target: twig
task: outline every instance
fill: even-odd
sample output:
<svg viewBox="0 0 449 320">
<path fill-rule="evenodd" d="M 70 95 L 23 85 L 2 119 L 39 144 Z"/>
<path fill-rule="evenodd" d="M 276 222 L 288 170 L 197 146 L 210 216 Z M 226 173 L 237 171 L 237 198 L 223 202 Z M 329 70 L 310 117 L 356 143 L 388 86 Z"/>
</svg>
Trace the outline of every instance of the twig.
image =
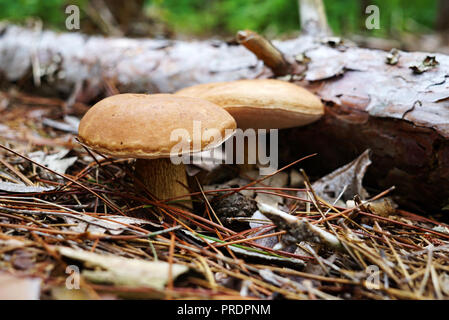
<svg viewBox="0 0 449 320">
<path fill-rule="evenodd" d="M 270 68 L 275 76 L 283 76 L 291 73 L 293 67 L 287 61 L 281 52 L 269 41 L 257 33 L 250 30 L 243 30 L 238 32 L 236 37 L 238 42 L 244 46 L 250 51 L 257 56 L 258 59 L 262 60 L 267 67 Z"/>
</svg>

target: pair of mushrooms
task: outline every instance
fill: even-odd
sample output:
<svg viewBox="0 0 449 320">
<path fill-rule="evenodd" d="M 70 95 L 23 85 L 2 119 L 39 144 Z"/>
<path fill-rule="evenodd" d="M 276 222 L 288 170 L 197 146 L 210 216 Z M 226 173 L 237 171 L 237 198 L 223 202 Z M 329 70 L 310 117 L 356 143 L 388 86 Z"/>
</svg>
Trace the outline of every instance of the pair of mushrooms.
<svg viewBox="0 0 449 320">
<path fill-rule="evenodd" d="M 319 98 L 301 87 L 284 81 L 265 79 L 263 80 L 243 80 L 196 85 L 179 91 L 174 94 L 120 94 L 108 97 L 95 104 L 83 117 L 79 126 L 79 139 L 87 146 L 103 154 L 119 158 L 136 158 L 135 175 L 155 197 L 162 200 L 176 198 L 187 194 L 187 178 L 184 165 L 171 163 L 172 148 L 179 142 L 171 140 L 173 130 L 185 129 L 191 138 L 187 147 L 191 154 L 215 148 L 227 139 L 226 132 L 233 131 L 238 127 L 242 129 L 281 129 L 306 125 L 319 119 L 323 114 L 323 106 Z M 213 141 L 204 134 L 210 127 L 221 132 L 222 141 Z M 201 123 L 202 135 L 194 134 L 194 120 Z"/>
</svg>

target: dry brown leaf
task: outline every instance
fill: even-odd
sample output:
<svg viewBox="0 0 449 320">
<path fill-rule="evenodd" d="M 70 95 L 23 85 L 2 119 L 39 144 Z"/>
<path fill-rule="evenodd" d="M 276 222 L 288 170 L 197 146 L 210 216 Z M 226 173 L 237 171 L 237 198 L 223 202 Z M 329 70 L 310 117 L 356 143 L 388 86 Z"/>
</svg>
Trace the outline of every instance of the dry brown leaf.
<svg viewBox="0 0 449 320">
<path fill-rule="evenodd" d="M 322 178 L 313 183 L 312 186 L 316 194 L 325 200 L 332 203 L 335 201 L 342 192 L 341 200 L 345 201 L 352 199 L 355 195 L 359 195 L 362 200 L 368 198 L 368 192 L 362 187 L 362 181 L 368 167 L 371 163 L 369 156 L 370 151 L 369 149 L 364 152 L 355 160 L 343 166 Z"/>
<path fill-rule="evenodd" d="M 108 283 L 121 286 L 136 287 L 149 287 L 157 289 L 163 289 L 168 280 L 170 264 L 162 261 L 147 261 L 135 259 L 131 259 L 110 255 L 104 255 L 82 250 L 77 250 L 66 247 L 56 247 L 60 254 L 66 257 L 77 260 L 82 261 L 86 267 L 92 267 L 96 270 L 83 270 L 82 275 L 87 279 L 93 282 Z M 172 278 L 175 279 L 180 275 L 188 271 L 188 267 L 180 264 L 172 264 L 171 269 Z"/>
</svg>

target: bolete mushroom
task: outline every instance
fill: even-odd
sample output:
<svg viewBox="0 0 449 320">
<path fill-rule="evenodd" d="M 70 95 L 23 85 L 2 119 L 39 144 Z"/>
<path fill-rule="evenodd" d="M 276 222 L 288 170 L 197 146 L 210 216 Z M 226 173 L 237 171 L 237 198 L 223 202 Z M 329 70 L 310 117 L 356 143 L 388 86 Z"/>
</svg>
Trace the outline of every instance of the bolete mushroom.
<svg viewBox="0 0 449 320">
<path fill-rule="evenodd" d="M 187 180 L 184 162 L 177 164 L 173 162 L 174 157 L 187 156 L 193 153 L 211 149 L 219 145 L 233 133 L 236 127 L 235 120 L 223 109 L 211 102 L 195 98 L 184 97 L 167 94 L 118 94 L 104 99 L 95 104 L 83 117 L 79 126 L 79 138 L 82 143 L 103 154 L 119 158 L 136 158 L 135 173 L 152 194 L 159 199 L 166 199 L 178 197 L 188 193 L 182 184 L 187 185 Z M 215 135 L 208 134 L 211 129 L 219 133 Z"/>
<path fill-rule="evenodd" d="M 244 129 L 279 129 L 302 126 L 309 124 L 321 118 L 324 113 L 324 107 L 319 98 L 307 90 L 297 85 L 285 81 L 270 79 L 256 79 L 254 80 L 242 80 L 202 84 L 182 89 L 175 93 L 177 96 L 195 97 L 207 100 L 216 104 L 222 107 L 232 115 L 236 121 L 239 128 Z M 250 166 L 244 165 L 241 167 L 245 172 Z M 247 154 L 248 146 L 245 147 L 245 159 L 247 159 Z"/>
</svg>

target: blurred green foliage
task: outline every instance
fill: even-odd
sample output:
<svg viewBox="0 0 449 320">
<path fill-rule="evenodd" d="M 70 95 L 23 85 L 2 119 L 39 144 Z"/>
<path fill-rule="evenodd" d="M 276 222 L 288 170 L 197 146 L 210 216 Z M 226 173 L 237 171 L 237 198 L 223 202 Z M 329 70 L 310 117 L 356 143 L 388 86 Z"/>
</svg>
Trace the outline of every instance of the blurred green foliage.
<svg viewBox="0 0 449 320">
<path fill-rule="evenodd" d="M 269 32 L 278 34 L 294 30 L 298 30 L 298 9 L 296 0 L 271 0 L 267 1 L 255 0 L 167 0 L 151 1 L 147 3 L 158 9 L 162 13 L 162 18 L 175 28 L 176 32 L 201 34 L 213 32 L 220 34 L 234 34 L 236 30 L 245 29 L 250 29 L 262 32 Z"/>
<path fill-rule="evenodd" d="M 35 18 L 39 18 L 48 26 L 62 29 L 65 25 L 65 19 L 68 17 L 65 13 L 65 7 L 70 4 L 75 4 L 81 7 L 85 5 L 88 0 L 76 0 L 72 1 L 62 0 L 0 0 L 0 19 L 15 22 L 22 22 L 31 17 Z"/>
<path fill-rule="evenodd" d="M 50 25 L 59 25 L 65 18 L 63 14 L 64 12 L 63 1 L 59 0 L 48 0 L 44 1 L 34 0 L 0 0 L 0 18 L 16 22 L 17 21 L 19 22 L 29 17 L 39 17 Z"/>
<path fill-rule="evenodd" d="M 146 0 L 146 12 L 167 24 L 177 33 L 200 36 L 208 36 L 212 34 L 225 35 L 232 35 L 238 30 L 247 28 L 271 35 L 278 35 L 298 31 L 299 27 L 298 6 L 298 0 Z M 416 32 L 427 32 L 433 30 L 436 19 L 437 9 L 437 0 L 379 0 L 365 1 L 365 3 L 378 5 L 380 9 L 381 28 L 377 30 L 368 30 L 363 26 L 367 15 L 361 7 L 362 0 L 324 0 L 330 25 L 336 34 L 365 33 L 376 36 L 392 36 L 403 31 Z M 47 26 L 63 29 L 65 18 L 65 6 L 69 4 L 77 4 L 81 6 L 81 14 L 84 14 L 82 8 L 88 0 L 0 0 L 0 19 L 6 19 L 16 22 L 24 21 L 28 17 L 40 17 Z"/>
<path fill-rule="evenodd" d="M 175 28 L 177 32 L 200 34 L 213 32 L 223 34 L 233 34 L 238 30 L 248 28 L 264 33 L 279 34 L 299 30 L 298 1 L 294 0 L 169 0 L 148 0 L 148 5 L 158 10 L 164 20 Z M 364 27 L 367 16 L 360 0 L 324 0 L 329 23 L 336 34 L 359 33 L 366 32 L 376 36 L 388 36 L 396 32 L 407 31 L 413 32 L 428 31 L 433 29 L 436 18 L 437 0 L 380 0 L 367 2 L 378 6 L 380 10 L 380 30 L 368 30 Z"/>
<path fill-rule="evenodd" d="M 361 33 L 367 33 L 376 36 L 388 37 L 404 31 L 420 33 L 421 32 L 431 32 L 434 28 L 437 16 L 437 9 L 438 1 L 434 0 L 376 0 L 366 1 L 369 5 L 373 4 L 378 6 L 380 10 L 380 29 L 367 30 L 365 27 L 365 21 L 369 14 L 365 13 L 365 9 L 361 5 L 362 1 L 346 0 L 342 1 L 328 0 L 324 0 L 329 21 L 330 26 L 336 34 Z"/>
</svg>

